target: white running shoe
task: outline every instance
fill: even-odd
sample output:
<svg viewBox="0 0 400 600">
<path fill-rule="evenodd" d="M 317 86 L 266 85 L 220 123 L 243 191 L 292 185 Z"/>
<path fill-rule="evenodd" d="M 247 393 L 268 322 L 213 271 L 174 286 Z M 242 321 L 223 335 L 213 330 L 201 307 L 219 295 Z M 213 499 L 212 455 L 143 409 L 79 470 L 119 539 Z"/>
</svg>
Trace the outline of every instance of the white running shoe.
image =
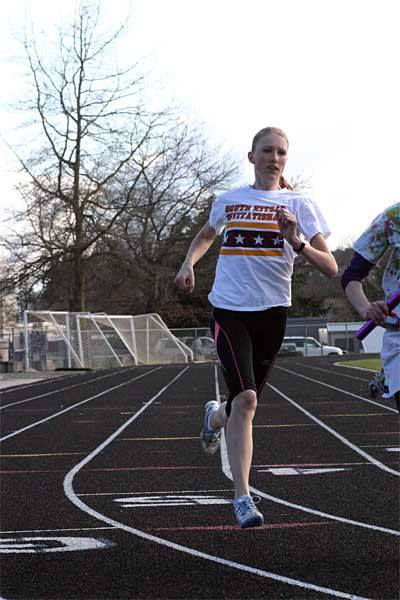
<svg viewBox="0 0 400 600">
<path fill-rule="evenodd" d="M 215 401 L 208 401 L 205 406 L 205 414 L 204 427 L 200 435 L 201 443 L 204 450 L 207 454 L 214 454 L 218 449 L 220 445 L 221 437 L 221 429 L 213 430 L 210 426 L 210 419 L 213 413 L 219 408 L 219 404 Z"/>
<path fill-rule="evenodd" d="M 241 529 L 242 528 L 247 528 L 254 527 L 262 525 L 264 521 L 263 516 L 257 509 L 251 496 L 244 495 L 233 501 L 234 509 L 237 521 Z"/>
</svg>

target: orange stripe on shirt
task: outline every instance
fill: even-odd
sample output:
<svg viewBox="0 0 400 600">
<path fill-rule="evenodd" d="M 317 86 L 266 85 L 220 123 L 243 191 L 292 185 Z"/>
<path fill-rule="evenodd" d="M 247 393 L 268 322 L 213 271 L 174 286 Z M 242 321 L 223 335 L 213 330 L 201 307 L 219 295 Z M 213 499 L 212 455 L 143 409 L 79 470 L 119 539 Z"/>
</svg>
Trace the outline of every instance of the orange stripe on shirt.
<svg viewBox="0 0 400 600">
<path fill-rule="evenodd" d="M 275 230 L 279 230 L 279 225 L 273 222 L 269 223 L 258 222 L 256 221 L 247 222 L 239 221 L 231 221 L 227 224 L 226 229 L 237 228 L 248 228 L 256 230 L 258 229 Z"/>
<path fill-rule="evenodd" d="M 283 256 L 284 254 L 283 250 L 257 250 L 242 248 L 226 248 L 222 247 L 220 253 L 222 255 L 237 255 L 260 256 Z"/>
</svg>

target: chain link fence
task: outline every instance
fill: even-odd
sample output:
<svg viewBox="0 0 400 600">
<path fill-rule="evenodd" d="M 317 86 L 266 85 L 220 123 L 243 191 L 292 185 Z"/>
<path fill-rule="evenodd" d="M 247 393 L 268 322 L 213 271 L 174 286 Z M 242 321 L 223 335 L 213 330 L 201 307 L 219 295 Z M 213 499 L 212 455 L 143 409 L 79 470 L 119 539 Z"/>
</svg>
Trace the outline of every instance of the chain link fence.
<svg viewBox="0 0 400 600">
<path fill-rule="evenodd" d="M 320 320 L 315 322 L 298 324 L 289 321 L 280 353 L 283 356 L 303 356 L 308 357 L 352 353 L 364 353 L 364 348 L 354 335 L 361 323 L 326 323 Z M 26 370 L 26 347 L 30 348 L 29 365 L 36 370 L 69 367 L 68 352 L 63 341 L 59 336 L 46 335 L 43 328 L 30 331 L 28 345 L 25 339 L 26 331 L 23 324 L 19 324 L 8 330 L 4 330 L 0 340 L 0 372 L 21 371 Z M 171 339 L 176 339 L 193 353 L 189 360 L 197 362 L 217 361 L 217 356 L 211 330 L 207 327 L 197 328 L 182 328 L 166 330 L 164 337 L 158 333 L 157 342 L 157 348 L 160 354 L 159 362 L 180 362 L 182 352 Z M 152 342 L 149 336 L 150 344 L 146 354 L 150 353 Z M 379 344 L 373 352 L 380 352 Z"/>
<path fill-rule="evenodd" d="M 334 355 L 341 355 L 347 353 L 360 353 L 364 352 L 361 342 L 354 335 L 355 331 L 360 327 L 362 323 L 341 323 L 329 324 L 322 322 L 307 324 L 294 324 L 289 322 L 286 328 L 285 336 L 281 351 L 281 355 L 300 355 L 308 357 Z M 170 330 L 174 335 L 194 350 L 195 357 L 199 360 L 216 359 L 216 355 L 211 332 L 209 328 L 184 328 Z"/>
</svg>

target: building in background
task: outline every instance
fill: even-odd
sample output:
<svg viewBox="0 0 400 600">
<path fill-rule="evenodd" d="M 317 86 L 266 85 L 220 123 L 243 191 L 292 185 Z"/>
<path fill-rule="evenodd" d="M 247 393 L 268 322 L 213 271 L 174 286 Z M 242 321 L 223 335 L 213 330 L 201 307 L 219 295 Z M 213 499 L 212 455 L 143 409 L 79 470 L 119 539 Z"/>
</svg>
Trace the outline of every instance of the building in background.
<svg viewBox="0 0 400 600">
<path fill-rule="evenodd" d="M 19 308 L 16 293 L 8 293 L 0 296 L 0 371 L 8 371 L 10 341 L 12 338 L 12 332 L 18 320 Z M 2 266 L 4 262 L 0 256 L 0 278 L 1 274 Z"/>
<path fill-rule="evenodd" d="M 319 329 L 319 338 L 322 343 L 338 346 L 349 352 L 361 352 L 377 354 L 381 352 L 383 340 L 384 329 L 381 327 L 376 327 L 364 340 L 360 341 L 355 337 L 355 333 L 363 324 L 363 322 L 345 322 L 343 323 L 327 323 L 325 328 Z"/>
</svg>

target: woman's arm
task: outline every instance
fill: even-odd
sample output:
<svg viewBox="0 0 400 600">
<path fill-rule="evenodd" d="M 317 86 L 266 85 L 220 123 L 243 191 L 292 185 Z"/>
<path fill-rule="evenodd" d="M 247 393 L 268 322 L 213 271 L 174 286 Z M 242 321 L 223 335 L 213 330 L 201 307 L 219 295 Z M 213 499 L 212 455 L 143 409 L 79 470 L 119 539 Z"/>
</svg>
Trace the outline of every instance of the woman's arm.
<svg viewBox="0 0 400 600">
<path fill-rule="evenodd" d="M 216 238 L 216 231 L 207 222 L 192 241 L 184 261 L 175 279 L 175 284 L 183 290 L 189 293 L 193 291 L 195 283 L 194 273 L 193 268 L 197 262 L 201 259 L 208 250 Z"/>
<path fill-rule="evenodd" d="M 317 234 L 311 239 L 310 244 L 306 244 L 301 253 L 308 261 L 327 277 L 332 278 L 337 274 L 338 270 L 336 260 L 330 251 L 322 234 Z M 278 210 L 278 223 L 282 234 L 295 251 L 302 245 L 302 240 L 298 234 L 298 225 L 295 216 L 289 212 L 285 207 Z"/>
<path fill-rule="evenodd" d="M 335 259 L 328 247 L 324 237 L 320 234 L 316 234 L 310 241 L 310 245 L 306 245 L 301 254 L 304 255 L 307 260 L 321 272 L 328 277 L 331 278 L 335 277 L 338 271 L 338 267 Z M 296 248 L 299 246 L 293 246 Z"/>
<path fill-rule="evenodd" d="M 348 299 L 352 305 L 364 320 L 372 320 L 377 325 L 382 325 L 389 313 L 388 305 L 382 301 L 370 302 L 366 296 L 363 289 L 362 281 L 369 273 L 374 266 L 374 264 L 370 262 L 357 252 L 355 252 L 350 264 L 344 272 L 341 279 L 342 286 Z"/>
<path fill-rule="evenodd" d="M 361 281 L 352 280 L 345 286 L 345 293 L 350 302 L 364 320 L 372 320 L 377 325 L 384 325 L 386 319 L 389 314 L 389 309 L 386 303 L 383 301 L 370 302 L 365 295 Z"/>
</svg>

